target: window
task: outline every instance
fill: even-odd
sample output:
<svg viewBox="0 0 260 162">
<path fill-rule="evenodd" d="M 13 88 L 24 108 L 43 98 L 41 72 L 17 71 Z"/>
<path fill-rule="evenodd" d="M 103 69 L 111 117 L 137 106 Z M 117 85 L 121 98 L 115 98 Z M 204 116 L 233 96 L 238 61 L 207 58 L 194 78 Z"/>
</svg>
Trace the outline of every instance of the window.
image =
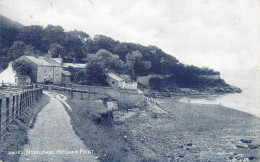
<svg viewBox="0 0 260 162">
<path fill-rule="evenodd" d="M 115 84 L 114 80 L 113 82 L 112 80 L 112 84 Z"/>
<path fill-rule="evenodd" d="M 45 66 L 44 71 L 45 75 L 47 72 L 47 68 Z"/>
</svg>

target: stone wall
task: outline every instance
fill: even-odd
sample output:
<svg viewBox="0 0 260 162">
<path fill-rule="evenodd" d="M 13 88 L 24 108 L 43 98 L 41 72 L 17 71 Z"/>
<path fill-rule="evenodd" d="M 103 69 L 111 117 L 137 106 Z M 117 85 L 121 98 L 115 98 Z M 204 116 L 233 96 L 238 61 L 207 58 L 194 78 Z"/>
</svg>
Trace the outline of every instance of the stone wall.
<svg viewBox="0 0 260 162">
<path fill-rule="evenodd" d="M 72 88 L 67 88 L 56 86 L 52 86 L 52 89 L 55 89 L 60 91 L 64 91 L 65 93 L 69 93 L 73 92 L 73 97 L 75 97 L 77 95 L 79 97 L 83 96 L 83 98 L 88 97 L 87 94 L 98 95 L 102 97 L 110 96 L 111 97 L 115 99 L 120 104 L 139 105 L 144 104 L 142 103 L 146 100 L 145 99 L 143 92 L 138 89 L 118 89 L 110 87 L 95 86 L 77 85 L 73 84 Z M 81 94 L 82 92 L 82 96 Z"/>
<path fill-rule="evenodd" d="M 199 75 L 200 78 L 211 79 L 220 79 L 220 74 L 216 74 L 218 75 Z"/>
<path fill-rule="evenodd" d="M 57 84 L 61 83 L 61 75 L 62 67 L 60 66 L 55 67 L 53 66 L 38 66 L 37 73 L 37 83 L 44 83 L 45 78 L 47 80 L 52 80 L 53 82 L 53 83 Z"/>
<path fill-rule="evenodd" d="M 149 86 L 149 82 L 151 78 L 158 78 L 163 79 L 169 76 L 170 75 L 164 75 L 154 74 L 150 74 L 146 76 L 138 76 L 138 80 L 137 78 L 138 83 L 140 83 L 146 86 Z"/>
<path fill-rule="evenodd" d="M 6 131 L 7 131 L 10 124 L 14 119 L 19 117 L 19 115 L 23 113 L 27 108 L 28 106 L 32 106 L 36 100 L 40 100 L 39 99 L 42 94 L 42 88 L 35 88 L 37 89 L 33 89 L 21 91 L 17 91 L 1 93 L 0 96 L 0 122 L 1 120 L 0 129 L 0 139 L 3 139 Z"/>
</svg>

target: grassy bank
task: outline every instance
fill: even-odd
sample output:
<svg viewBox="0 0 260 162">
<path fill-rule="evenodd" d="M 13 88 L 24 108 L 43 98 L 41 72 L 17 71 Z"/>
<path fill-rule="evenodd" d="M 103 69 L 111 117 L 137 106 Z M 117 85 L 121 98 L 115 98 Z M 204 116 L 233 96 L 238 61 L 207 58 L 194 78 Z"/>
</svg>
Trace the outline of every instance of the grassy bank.
<svg viewBox="0 0 260 162">
<path fill-rule="evenodd" d="M 92 100 L 69 99 L 68 102 L 72 109 L 69 113 L 71 117 L 73 127 L 77 133 L 89 148 L 93 150 L 100 157 L 99 160 L 106 161 L 154 161 L 174 161 L 178 160 L 183 161 L 225 161 L 234 159 L 237 160 L 250 160 L 257 161 L 260 159 L 259 155 L 260 147 L 260 119 L 245 113 L 217 105 L 206 105 L 181 103 L 174 99 L 170 98 L 154 99 L 154 104 L 149 103 L 144 107 L 134 108 L 130 110 L 113 111 L 113 116 L 115 121 L 112 126 L 104 126 L 95 124 L 91 119 L 90 110 L 103 105 L 95 105 Z"/>
<path fill-rule="evenodd" d="M 5 137 L 4 143 L 0 143 L 1 144 L 0 151 L 0 159 L 6 161 L 18 161 L 20 156 L 18 152 L 19 151 L 23 151 L 23 147 L 28 141 L 27 131 L 29 128 L 33 128 L 34 123 L 36 120 L 37 115 L 45 105 L 49 102 L 49 98 L 47 95 L 43 94 L 39 102 L 34 103 L 34 106 L 28 108 L 25 112 L 20 115 L 18 119 L 16 119 L 12 122 L 8 131 Z M 9 153 L 15 153 L 13 154 L 7 154 Z"/>
</svg>

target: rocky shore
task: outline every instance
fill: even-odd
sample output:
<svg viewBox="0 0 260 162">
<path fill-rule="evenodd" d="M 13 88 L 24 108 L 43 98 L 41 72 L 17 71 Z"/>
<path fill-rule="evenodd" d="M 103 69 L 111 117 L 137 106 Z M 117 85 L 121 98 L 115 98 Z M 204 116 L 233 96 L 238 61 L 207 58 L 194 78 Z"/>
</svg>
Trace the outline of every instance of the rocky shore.
<svg viewBox="0 0 260 162">
<path fill-rule="evenodd" d="M 90 110 L 88 107 L 93 107 L 91 100 L 87 101 L 72 99 L 68 101 L 72 109 L 69 113 L 72 118 L 72 124 L 76 132 L 84 141 L 87 147 L 93 149 L 99 160 L 104 161 L 228 161 L 237 160 L 256 161 L 260 160 L 259 154 L 260 148 L 260 119 L 252 115 L 218 105 L 206 105 L 183 103 L 179 102 L 175 99 L 167 97 L 148 97 L 147 103 L 145 107 L 134 107 L 131 109 L 113 111 L 111 125 L 97 124 L 86 112 Z"/>
<path fill-rule="evenodd" d="M 242 91 L 243 90 L 237 87 L 233 86 L 228 85 L 230 86 L 223 86 L 211 87 L 193 88 L 178 88 L 170 89 L 162 91 L 156 91 L 148 89 L 142 89 L 144 92 L 146 96 L 148 96 L 158 98 L 162 97 L 179 96 L 186 96 L 191 95 L 195 96 L 204 95 L 218 95 L 232 93 L 241 93 Z"/>
</svg>

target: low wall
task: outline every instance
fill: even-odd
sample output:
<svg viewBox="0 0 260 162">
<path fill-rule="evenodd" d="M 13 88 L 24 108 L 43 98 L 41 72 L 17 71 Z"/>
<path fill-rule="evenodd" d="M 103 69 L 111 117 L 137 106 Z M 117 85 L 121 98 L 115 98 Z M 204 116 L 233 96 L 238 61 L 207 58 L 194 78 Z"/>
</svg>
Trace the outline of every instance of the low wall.
<svg viewBox="0 0 260 162">
<path fill-rule="evenodd" d="M 72 98 L 78 96 L 76 97 L 80 97 L 82 99 L 87 98 L 89 94 L 93 95 L 97 95 L 101 97 L 105 97 L 109 96 L 115 99 L 120 104 L 130 104 L 139 105 L 143 103 L 145 99 L 144 96 L 144 95 L 141 90 L 135 89 L 118 89 L 110 87 L 94 86 L 77 85 L 73 85 L 72 88 L 68 88 L 56 86 L 51 86 L 51 89 L 59 90 L 60 91 L 64 91 L 64 93 L 68 93 L 70 94 Z M 45 89 L 47 89 L 46 86 Z"/>
<path fill-rule="evenodd" d="M 199 75 L 200 78 L 211 79 L 220 79 L 220 75 L 219 74 L 217 75 Z"/>
<path fill-rule="evenodd" d="M 140 83 L 146 86 L 149 86 L 149 80 L 152 78 L 158 78 L 163 79 L 170 76 L 171 75 L 164 75 L 154 74 L 150 74 L 146 76 L 138 76 L 138 80 L 137 78 L 138 83 Z"/>
<path fill-rule="evenodd" d="M 36 100 L 39 100 L 42 94 L 42 88 L 35 88 L 35 89 L 15 91 L 16 92 L 5 92 L 0 94 L 0 122 L 1 120 L 0 129 L 0 137 L 2 140 L 5 134 L 5 133 L 9 128 L 10 123 L 16 118 L 18 118 L 27 108 L 28 107 L 33 105 Z"/>
</svg>

